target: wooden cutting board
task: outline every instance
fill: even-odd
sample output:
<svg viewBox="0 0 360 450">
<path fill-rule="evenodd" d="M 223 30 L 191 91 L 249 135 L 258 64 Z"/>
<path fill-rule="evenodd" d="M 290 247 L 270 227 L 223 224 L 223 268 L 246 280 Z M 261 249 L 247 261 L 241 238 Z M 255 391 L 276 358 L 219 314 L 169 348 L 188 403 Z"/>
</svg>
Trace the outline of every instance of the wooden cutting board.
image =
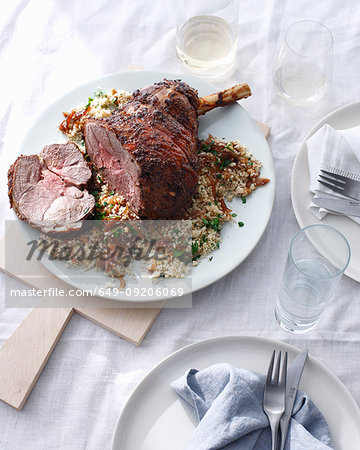
<svg viewBox="0 0 360 450">
<path fill-rule="evenodd" d="M 118 302 L 108 300 L 85 297 L 77 297 L 76 308 L 70 307 L 59 308 L 47 307 L 34 308 L 0 349 L 0 400 L 19 410 L 24 406 L 25 402 L 43 369 L 72 314 L 76 312 L 135 345 L 140 345 L 151 326 L 160 312 L 164 302 L 152 303 L 151 308 L 137 307 L 123 303 L 120 309 Z M 0 242 L 0 270 L 31 287 L 43 290 L 51 287 L 68 291 L 70 287 L 51 273 L 37 260 L 26 261 L 27 248 L 23 239 L 19 234 L 19 227 L 14 226 L 6 231 L 12 243 L 16 243 L 16 247 L 7 258 L 5 266 L 5 237 Z M 42 305 L 51 306 L 51 298 L 43 298 Z"/>
</svg>

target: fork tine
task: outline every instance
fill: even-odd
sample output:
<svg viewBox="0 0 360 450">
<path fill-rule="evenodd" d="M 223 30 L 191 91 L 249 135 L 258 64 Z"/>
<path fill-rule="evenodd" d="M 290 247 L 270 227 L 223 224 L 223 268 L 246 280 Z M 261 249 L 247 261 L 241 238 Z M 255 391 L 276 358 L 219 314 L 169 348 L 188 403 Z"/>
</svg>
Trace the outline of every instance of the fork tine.
<svg viewBox="0 0 360 450">
<path fill-rule="evenodd" d="M 347 178 L 341 175 L 321 169 L 320 168 L 321 172 L 322 172 L 326 174 L 339 180 L 344 180 L 342 181 L 346 182 Z"/>
<path fill-rule="evenodd" d="M 273 383 L 278 383 L 279 381 L 280 364 L 281 362 L 281 352 L 280 350 L 277 360 L 277 362 L 273 379 Z"/>
<path fill-rule="evenodd" d="M 342 194 L 344 193 L 344 189 L 331 184 L 325 182 L 319 179 L 318 182 L 323 185 L 327 187 L 335 192 Z"/>
<path fill-rule="evenodd" d="M 327 177 L 323 175 L 319 174 L 319 177 L 328 182 L 332 183 L 336 186 L 340 187 L 344 187 L 345 186 L 345 182 L 341 180 L 338 180 L 333 178 Z"/>
<path fill-rule="evenodd" d="M 272 356 L 269 366 L 267 376 L 267 383 L 271 383 L 272 377 L 273 368 L 274 364 L 275 355 L 275 351 L 274 349 Z"/>
<path fill-rule="evenodd" d="M 287 364 L 288 354 L 289 353 L 285 352 L 285 356 L 283 362 L 280 378 L 280 384 L 282 384 L 286 382 L 287 372 Z"/>
</svg>

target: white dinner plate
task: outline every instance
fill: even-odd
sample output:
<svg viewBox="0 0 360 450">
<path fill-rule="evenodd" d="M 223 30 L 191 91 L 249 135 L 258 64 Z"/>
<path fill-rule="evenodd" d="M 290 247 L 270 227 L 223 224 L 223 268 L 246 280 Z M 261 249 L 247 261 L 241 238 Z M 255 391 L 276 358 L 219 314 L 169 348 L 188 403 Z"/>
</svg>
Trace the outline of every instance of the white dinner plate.
<svg viewBox="0 0 360 450">
<path fill-rule="evenodd" d="M 222 231 L 221 236 L 223 241 L 219 250 L 213 253 L 213 259 L 210 263 L 207 257 L 193 270 L 191 292 L 196 291 L 216 281 L 230 272 L 246 258 L 256 245 L 263 233 L 269 220 L 273 205 L 275 190 L 275 174 L 272 156 L 266 140 L 256 124 L 242 107 L 237 103 L 230 106 L 216 109 L 199 118 L 200 127 L 199 132 L 200 137 L 207 137 L 209 133 L 220 138 L 224 137 L 230 140 L 239 139 L 263 164 L 261 176 L 268 178 L 272 181 L 257 190 L 249 196 L 246 204 L 242 203 L 241 199 L 234 199 L 230 206 L 238 215 L 237 219 L 245 224 L 241 229 L 236 223 L 226 223 Z M 132 91 L 165 78 L 172 79 L 180 78 L 199 91 L 200 97 L 218 90 L 212 86 L 191 76 L 162 72 L 136 71 L 111 74 L 94 80 L 79 87 L 59 99 L 45 110 L 32 126 L 22 143 L 19 154 L 30 154 L 39 153 L 45 145 L 66 140 L 58 128 L 63 118 L 62 112 L 67 111 L 87 101 L 98 87 L 108 90 L 112 89 Z M 78 270 L 58 261 L 46 261 L 46 267 L 54 274 L 76 288 L 87 289 L 108 285 L 109 279 L 105 274 L 96 276 L 96 284 L 93 280 L 96 274 L 80 276 Z M 110 295 L 104 297 L 120 300 L 131 300 L 126 297 Z M 140 297 L 132 300 L 147 301 Z M 154 299 L 159 300 L 161 296 Z"/>
<path fill-rule="evenodd" d="M 351 260 L 345 274 L 357 281 L 360 281 L 360 244 L 359 235 L 360 229 L 359 225 L 350 219 L 341 215 L 327 214 L 321 221 L 313 215 L 310 209 L 310 203 L 313 196 L 309 189 L 310 178 L 308 164 L 308 157 L 306 141 L 325 124 L 328 124 L 335 129 L 348 129 L 360 125 L 360 101 L 352 104 L 345 106 L 331 113 L 321 120 L 307 135 L 296 157 L 293 168 L 291 183 L 291 195 L 294 212 L 298 222 L 301 228 L 316 223 L 324 223 L 330 225 L 342 232 L 349 242 L 351 249 Z"/>
<path fill-rule="evenodd" d="M 174 353 L 161 362 L 140 382 L 131 395 L 118 421 L 112 444 L 112 450 L 183 450 L 197 423 L 189 410 L 170 387 L 170 383 L 183 375 L 188 368 L 204 369 L 212 364 L 226 362 L 239 368 L 243 368 L 266 374 L 272 351 L 278 349 L 288 351 L 290 363 L 300 351 L 294 347 L 281 342 L 259 337 L 229 336 L 202 341 L 186 347 Z M 327 421 L 337 450 L 358 450 L 360 446 L 360 410 L 347 389 L 333 373 L 316 359 L 309 357 L 304 370 L 299 388 L 310 396 Z"/>
</svg>

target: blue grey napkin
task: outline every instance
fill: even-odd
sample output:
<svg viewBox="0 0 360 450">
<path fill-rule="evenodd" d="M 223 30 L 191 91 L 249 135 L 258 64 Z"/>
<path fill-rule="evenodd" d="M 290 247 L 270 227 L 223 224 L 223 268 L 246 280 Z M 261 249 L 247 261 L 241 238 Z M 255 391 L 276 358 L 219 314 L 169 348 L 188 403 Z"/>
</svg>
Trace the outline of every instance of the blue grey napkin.
<svg viewBox="0 0 360 450">
<path fill-rule="evenodd" d="M 246 450 L 258 449 L 268 450 L 271 446 L 271 436 L 268 420 L 262 408 L 262 402 L 265 376 L 245 369 L 238 369 L 228 364 L 217 364 L 201 371 L 189 369 L 184 376 L 175 381 L 171 385 L 178 395 L 190 405 L 199 423 L 187 447 L 188 450 L 211 450 L 220 449 L 233 450 L 237 449 Z M 307 395 L 298 391 L 285 450 L 324 450 L 333 448 L 329 431 L 326 421 Z"/>
</svg>

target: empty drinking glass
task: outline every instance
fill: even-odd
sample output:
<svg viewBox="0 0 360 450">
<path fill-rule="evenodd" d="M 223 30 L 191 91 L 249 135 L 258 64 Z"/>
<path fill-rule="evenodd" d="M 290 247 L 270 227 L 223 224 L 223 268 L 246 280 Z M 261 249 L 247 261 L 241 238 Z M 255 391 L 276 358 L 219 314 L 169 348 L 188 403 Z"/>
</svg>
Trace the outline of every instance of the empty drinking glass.
<svg viewBox="0 0 360 450">
<path fill-rule="evenodd" d="M 287 100 L 300 105 L 305 105 L 316 101 L 322 97 L 327 89 L 332 69 L 332 58 L 333 38 L 330 30 L 321 23 L 309 20 L 304 20 L 293 24 L 287 30 L 284 41 L 277 56 L 273 69 L 273 77 L 274 83 L 280 94 Z"/>
<path fill-rule="evenodd" d="M 176 51 L 179 60 L 186 69 L 197 76 L 205 78 L 210 77 L 219 77 L 229 71 L 233 66 L 236 56 L 238 41 L 237 35 L 238 19 L 238 4 L 237 0 L 212 0 L 207 2 L 203 1 L 185 0 L 178 0 L 177 17 Z"/>
<path fill-rule="evenodd" d="M 295 235 L 291 243 L 275 308 L 275 316 L 280 326 L 287 331 L 298 333 L 304 333 L 311 330 L 317 323 L 339 280 L 349 264 L 350 258 L 350 247 L 345 237 L 337 230 L 327 225 L 317 224 L 306 227 Z"/>
</svg>

